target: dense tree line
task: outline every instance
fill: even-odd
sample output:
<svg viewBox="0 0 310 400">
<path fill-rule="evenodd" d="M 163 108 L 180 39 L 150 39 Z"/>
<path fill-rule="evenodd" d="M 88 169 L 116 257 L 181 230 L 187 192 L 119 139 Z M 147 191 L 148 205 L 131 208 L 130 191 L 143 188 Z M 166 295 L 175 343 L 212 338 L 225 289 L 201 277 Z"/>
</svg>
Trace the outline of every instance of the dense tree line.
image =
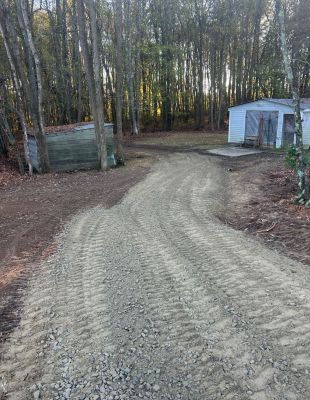
<svg viewBox="0 0 310 400">
<path fill-rule="evenodd" d="M 290 86 L 283 69 L 278 28 L 273 0 L 78 0 L 2 0 L 0 7 L 0 84 L 0 125 L 12 142 L 12 131 L 21 130 L 26 136 L 30 125 L 35 130 L 43 161 L 45 151 L 44 126 L 67 124 L 92 119 L 99 125 L 102 120 L 118 122 L 118 137 L 121 141 L 122 124 L 134 134 L 139 134 L 141 129 L 170 129 L 181 127 L 220 129 L 224 127 L 229 106 L 262 97 L 286 97 L 290 95 Z M 284 0 L 288 44 L 296 82 L 302 96 L 310 98 L 310 0 Z M 98 143 L 104 140 L 98 135 Z"/>
</svg>

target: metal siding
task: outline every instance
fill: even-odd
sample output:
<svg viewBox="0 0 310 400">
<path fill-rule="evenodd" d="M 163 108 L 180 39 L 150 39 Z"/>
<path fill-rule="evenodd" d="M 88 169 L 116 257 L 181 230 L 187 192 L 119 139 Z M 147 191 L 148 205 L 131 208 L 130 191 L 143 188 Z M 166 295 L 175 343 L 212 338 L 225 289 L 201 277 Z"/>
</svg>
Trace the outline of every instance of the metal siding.
<svg viewBox="0 0 310 400">
<path fill-rule="evenodd" d="M 278 127 L 277 132 L 277 142 L 276 146 L 281 147 L 282 138 L 283 114 L 293 114 L 293 110 L 289 107 L 284 105 L 273 103 L 263 100 L 260 100 L 230 108 L 229 127 L 229 136 L 228 143 L 240 143 L 244 142 L 245 134 L 246 112 L 249 110 L 266 111 L 279 111 Z"/>
<path fill-rule="evenodd" d="M 51 170 L 54 171 L 68 171 L 72 170 L 94 168 L 98 167 L 97 145 L 96 143 L 95 132 L 93 128 L 86 128 L 81 130 L 63 133 L 47 134 L 47 141 Z"/>
<path fill-rule="evenodd" d="M 303 113 L 303 141 L 305 145 L 309 146 L 310 144 L 310 111 L 308 111 Z"/>
<path fill-rule="evenodd" d="M 32 136 L 28 136 L 28 144 L 29 154 L 32 166 L 33 166 L 34 170 L 39 171 L 39 162 L 37 150 L 37 144 L 35 138 Z"/>
<path fill-rule="evenodd" d="M 245 129 L 246 111 L 251 110 L 274 111 L 279 111 L 278 125 L 277 130 L 277 142 L 276 144 L 277 148 L 282 147 L 283 121 L 283 114 L 292 114 L 294 113 L 293 109 L 287 106 L 266 101 L 261 100 L 250 103 L 230 108 L 229 113 L 229 128 L 228 143 L 239 143 L 244 141 Z M 310 111 L 303 111 L 303 140 L 305 145 L 308 146 L 310 145 Z"/>
<path fill-rule="evenodd" d="M 232 109 L 230 110 L 229 121 L 229 137 L 228 142 L 231 143 L 241 143 L 244 141 L 245 131 L 245 117 L 246 113 L 245 110 L 241 109 Z"/>
<path fill-rule="evenodd" d="M 46 135 L 47 146 L 51 170 L 54 171 L 68 171 L 95 168 L 99 168 L 97 147 L 95 131 L 93 123 L 85 126 L 79 127 L 70 132 L 59 132 Z M 105 128 L 107 144 L 108 160 L 108 165 L 111 166 L 115 165 L 113 142 L 113 124 L 106 124 Z M 29 145 L 30 153 L 33 165 L 36 170 L 39 170 L 39 164 L 37 154 L 37 146 L 34 138 L 30 136 Z"/>
</svg>

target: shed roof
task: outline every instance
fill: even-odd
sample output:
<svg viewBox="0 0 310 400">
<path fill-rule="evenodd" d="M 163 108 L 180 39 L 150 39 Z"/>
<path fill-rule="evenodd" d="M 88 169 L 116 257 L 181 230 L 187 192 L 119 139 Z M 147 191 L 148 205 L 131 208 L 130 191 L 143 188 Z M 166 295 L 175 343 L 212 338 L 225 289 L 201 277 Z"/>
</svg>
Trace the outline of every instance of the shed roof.
<svg viewBox="0 0 310 400">
<path fill-rule="evenodd" d="M 261 98 L 263 99 L 258 99 L 258 100 L 247 103 L 245 103 L 231 107 L 230 108 L 238 107 L 240 106 L 244 106 L 247 104 L 256 103 L 254 102 L 261 101 L 266 101 L 272 103 L 278 104 L 284 106 L 292 108 L 294 108 L 293 101 L 292 99 L 283 99 L 265 98 Z M 302 98 L 300 102 L 301 111 L 302 110 L 310 109 L 310 98 Z"/>
<path fill-rule="evenodd" d="M 90 121 L 91 122 L 81 122 L 72 124 L 62 125 L 52 126 L 48 126 L 44 127 L 44 132 L 46 135 L 53 134 L 58 134 L 71 133 L 75 131 L 78 131 L 86 129 L 94 128 L 94 122 Z M 33 128 L 28 128 L 28 131 L 29 135 L 34 135 L 34 131 Z M 112 125 L 114 125 L 110 123 L 105 123 L 104 126 Z"/>
<path fill-rule="evenodd" d="M 264 98 L 263 100 L 288 106 L 292 108 L 294 107 L 293 100 L 291 99 L 280 99 Z M 300 101 L 300 106 L 302 110 L 309 108 L 310 108 L 310 98 L 302 98 Z"/>
<path fill-rule="evenodd" d="M 44 127 L 44 130 L 45 134 L 58 133 L 72 132 L 73 130 L 81 128 L 90 124 L 93 124 L 93 122 L 81 122 L 77 123 L 64 125 L 50 126 L 48 126 Z"/>
</svg>

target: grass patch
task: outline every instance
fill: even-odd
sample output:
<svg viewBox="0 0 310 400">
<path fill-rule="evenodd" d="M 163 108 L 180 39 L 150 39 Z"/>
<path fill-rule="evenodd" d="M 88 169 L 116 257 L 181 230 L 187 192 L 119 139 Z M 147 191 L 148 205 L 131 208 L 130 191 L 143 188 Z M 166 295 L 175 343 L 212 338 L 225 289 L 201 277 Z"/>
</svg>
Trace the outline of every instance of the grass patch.
<svg viewBox="0 0 310 400">
<path fill-rule="evenodd" d="M 227 145 L 227 132 L 172 132 L 170 133 L 166 133 L 159 136 L 155 136 L 145 137 L 135 140 L 141 144 L 170 146 L 174 147 L 193 147 L 210 148 L 214 148 L 219 146 L 223 146 Z"/>
</svg>

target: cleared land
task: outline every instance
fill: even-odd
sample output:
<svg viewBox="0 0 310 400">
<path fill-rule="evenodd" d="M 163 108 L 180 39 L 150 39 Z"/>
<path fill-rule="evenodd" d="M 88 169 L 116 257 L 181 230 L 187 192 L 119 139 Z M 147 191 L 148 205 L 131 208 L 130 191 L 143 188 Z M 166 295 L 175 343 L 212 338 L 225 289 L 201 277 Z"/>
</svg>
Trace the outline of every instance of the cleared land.
<svg viewBox="0 0 310 400">
<path fill-rule="evenodd" d="M 2 347 L 3 378 L 0 384 L 3 398 L 79 398 L 91 398 L 132 399 L 139 398 L 170 399 L 232 399 L 307 399 L 309 370 L 307 354 L 309 297 L 308 289 L 310 257 L 310 210 L 293 205 L 294 177 L 283 168 L 283 154 L 269 154 L 239 158 L 235 160 L 207 155 L 206 149 L 222 146 L 226 136 L 207 133 L 187 132 L 182 134 L 166 133 L 133 141 L 133 145 L 146 142 L 145 149 L 130 149 L 128 167 L 103 173 L 93 171 L 22 178 L 3 166 L 0 178 L 1 214 L 1 282 L 0 295 L 2 340 L 12 335 Z M 134 187 L 119 205 L 115 206 L 131 187 L 146 176 L 158 154 L 161 160 L 143 182 Z M 232 230 L 229 226 L 242 230 L 242 234 Z"/>
<path fill-rule="evenodd" d="M 154 157 L 135 152 L 128 152 L 128 162 L 125 168 L 117 169 L 104 173 L 97 171 L 84 171 L 69 173 L 48 174 L 43 176 L 37 175 L 31 178 L 20 176 L 11 168 L 0 165 L 0 225 L 1 234 L 0 239 L 0 342 L 4 340 L 11 331 L 19 322 L 23 299 L 26 291 L 28 279 L 39 266 L 41 261 L 54 251 L 54 235 L 58 233 L 73 215 L 80 211 L 99 205 L 107 208 L 119 202 L 128 189 L 144 177 L 148 172 Z"/>
<path fill-rule="evenodd" d="M 150 133 L 146 134 L 141 137 L 137 138 L 133 137 L 127 137 L 127 142 L 133 142 L 137 144 L 142 145 L 162 146 L 174 148 L 201 148 L 205 149 L 210 148 L 214 148 L 220 146 L 227 146 L 227 132 L 212 132 L 188 131 L 186 132 L 166 132 Z"/>
<path fill-rule="evenodd" d="M 177 154 L 161 158 L 146 178 L 129 191 L 121 203 L 109 209 L 97 207 L 76 216 L 57 240 L 57 250 L 34 274 L 27 294 L 21 323 L 6 343 L 2 365 L 3 383 L 10 399 L 42 398 L 111 399 L 244 399 L 291 399 L 306 400 L 310 391 L 309 376 L 309 315 L 310 305 L 309 272 L 307 266 L 287 258 L 225 225 L 218 218 L 226 208 L 230 175 L 216 158 L 190 154 Z"/>
</svg>

